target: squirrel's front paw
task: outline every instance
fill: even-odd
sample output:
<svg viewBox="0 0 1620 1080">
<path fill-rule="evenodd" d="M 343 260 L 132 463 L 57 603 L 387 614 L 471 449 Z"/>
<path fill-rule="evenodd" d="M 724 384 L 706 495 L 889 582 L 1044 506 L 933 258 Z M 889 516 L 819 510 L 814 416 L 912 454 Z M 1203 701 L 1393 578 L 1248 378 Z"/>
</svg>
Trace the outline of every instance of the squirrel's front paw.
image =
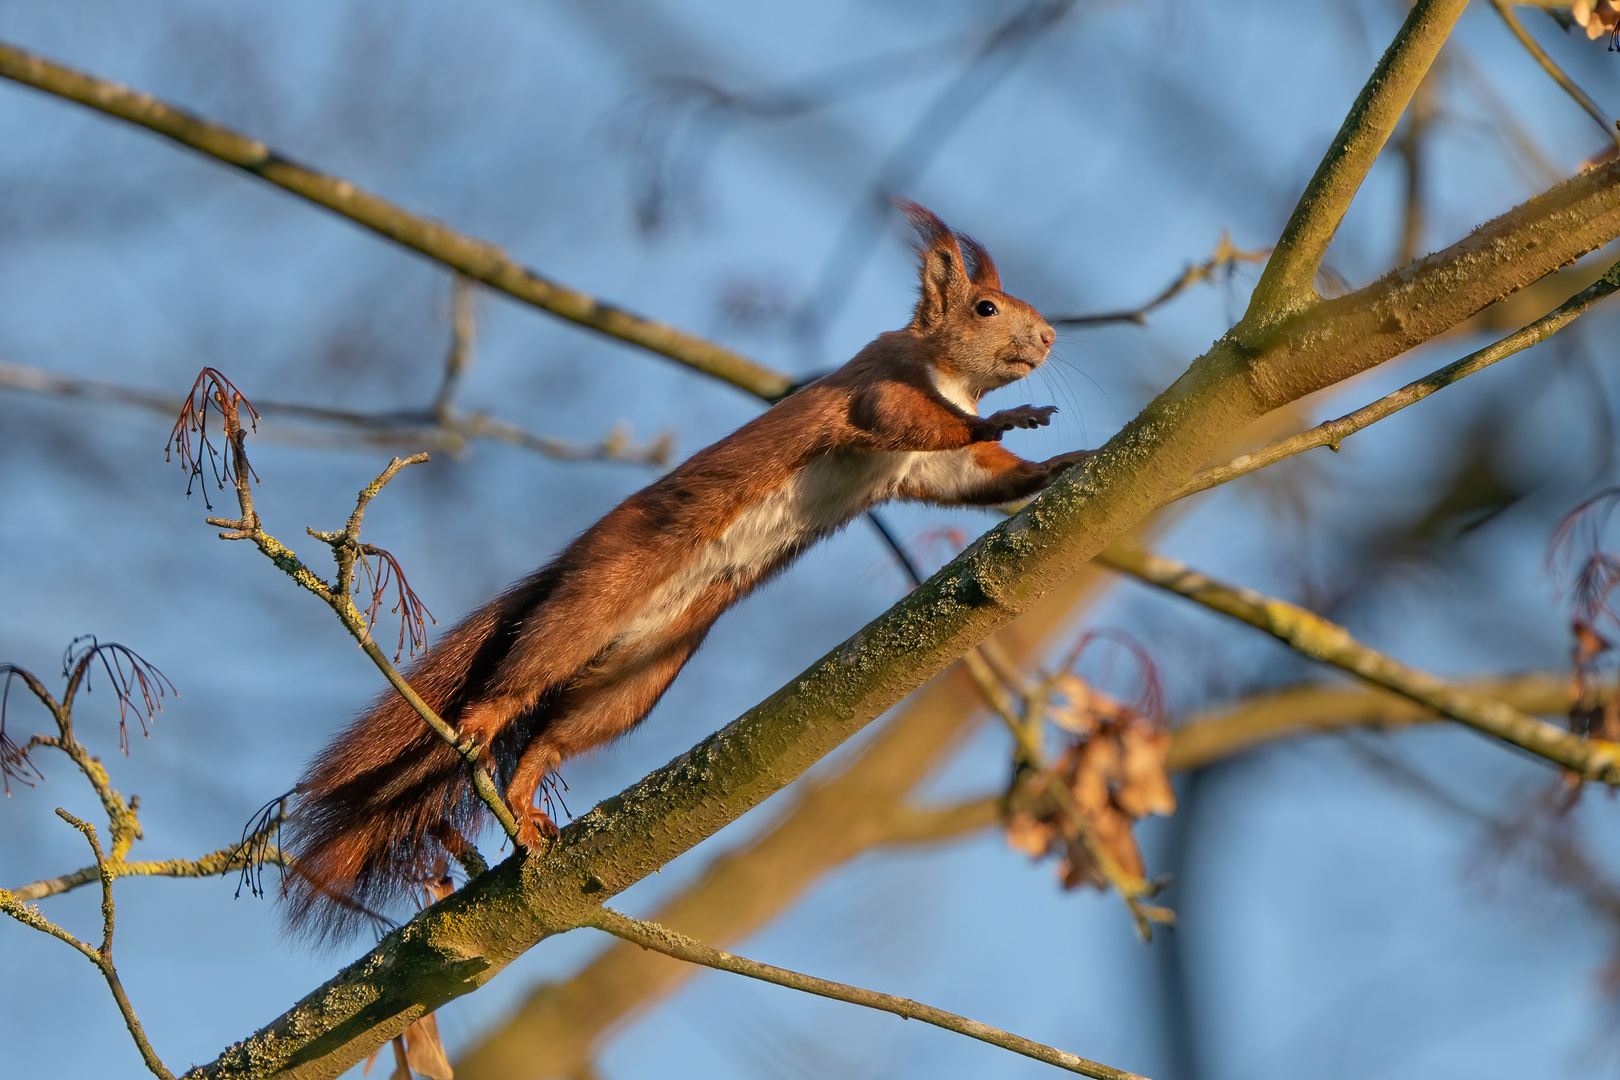
<svg viewBox="0 0 1620 1080">
<path fill-rule="evenodd" d="M 1002 433 L 1015 428 L 1033 428 L 1047 425 L 1052 417 L 1058 410 L 1056 406 L 1035 406 L 1027 404 L 1010 409 L 998 411 L 981 421 L 981 428 L 992 439 L 999 440 Z"/>
<path fill-rule="evenodd" d="M 1054 474 L 1078 464 L 1092 456 L 1098 451 L 1092 450 L 1077 450 L 1055 456 L 1046 460 L 1043 464 L 1049 472 Z"/>
</svg>

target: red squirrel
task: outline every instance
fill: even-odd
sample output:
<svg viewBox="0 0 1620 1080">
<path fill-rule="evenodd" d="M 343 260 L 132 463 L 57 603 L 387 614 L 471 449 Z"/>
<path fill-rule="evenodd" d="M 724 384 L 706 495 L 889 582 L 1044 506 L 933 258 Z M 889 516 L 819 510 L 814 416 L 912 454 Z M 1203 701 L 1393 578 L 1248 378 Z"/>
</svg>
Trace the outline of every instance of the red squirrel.
<svg viewBox="0 0 1620 1080">
<path fill-rule="evenodd" d="M 995 505 L 1029 497 L 1090 451 L 1027 462 L 998 444 L 1005 431 L 1047 425 L 1056 407 L 1023 405 L 980 418 L 976 407 L 983 394 L 1026 376 L 1046 360 L 1056 333 L 1030 305 L 1003 292 L 996 266 L 981 246 L 914 202 L 896 200 L 919 236 L 921 294 L 908 327 L 882 334 L 839 369 L 809 384 L 618 505 L 548 563 L 464 619 L 406 672 L 410 684 L 446 721 L 476 738 L 520 827 L 518 841 L 533 850 L 558 829 L 535 803 L 538 788 L 559 763 L 625 734 L 650 711 L 721 614 L 815 543 L 878 503 L 894 498 L 944 504 Z M 340 935 L 426 877 L 426 868 L 461 853 L 487 811 L 473 791 L 465 764 L 394 691 L 387 691 L 314 761 L 299 784 L 286 833 L 297 871 L 284 880 L 290 926 L 323 936 Z"/>
</svg>

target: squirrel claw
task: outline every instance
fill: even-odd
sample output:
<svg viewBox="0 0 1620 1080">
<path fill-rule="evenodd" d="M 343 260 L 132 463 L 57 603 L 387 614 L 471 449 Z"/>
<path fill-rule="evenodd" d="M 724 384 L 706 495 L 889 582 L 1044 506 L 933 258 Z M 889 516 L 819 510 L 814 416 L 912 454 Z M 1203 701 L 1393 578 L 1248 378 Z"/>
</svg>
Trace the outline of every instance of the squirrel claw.
<svg viewBox="0 0 1620 1080">
<path fill-rule="evenodd" d="M 1058 455 L 1046 460 L 1043 464 L 1051 474 L 1059 472 L 1079 464 L 1095 454 L 1096 450 L 1077 450 Z"/>
<path fill-rule="evenodd" d="M 517 842 L 530 851 L 540 851 L 544 849 L 548 841 L 555 839 L 560 835 L 560 829 L 545 812 L 531 805 L 518 814 L 518 831 Z"/>
<path fill-rule="evenodd" d="M 1048 425 L 1052 416 L 1058 411 L 1056 406 L 1035 406 L 1027 404 L 1010 409 L 1002 410 L 992 414 L 981 422 L 991 439 L 999 441 L 1001 434 L 1015 428 L 1033 428 Z"/>
</svg>

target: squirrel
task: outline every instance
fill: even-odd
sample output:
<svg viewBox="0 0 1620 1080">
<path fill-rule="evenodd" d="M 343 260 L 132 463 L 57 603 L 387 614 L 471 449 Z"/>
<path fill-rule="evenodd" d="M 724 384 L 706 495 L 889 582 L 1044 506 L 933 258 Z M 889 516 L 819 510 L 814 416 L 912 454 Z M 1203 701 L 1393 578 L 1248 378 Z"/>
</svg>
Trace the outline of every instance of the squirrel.
<svg viewBox="0 0 1620 1080">
<path fill-rule="evenodd" d="M 1033 463 L 999 445 L 1005 431 L 1047 425 L 1056 407 L 1024 405 L 979 417 L 981 396 L 1027 375 L 1046 360 L 1056 333 L 1032 306 L 1003 292 L 996 266 L 984 248 L 913 201 L 895 200 L 919 236 L 920 296 L 909 326 L 882 334 L 837 370 L 805 386 L 618 505 L 544 566 L 468 616 L 408 669 L 405 676 L 422 699 L 461 732 L 475 737 L 519 826 L 518 842 L 532 851 L 559 830 L 535 802 L 538 789 L 561 763 L 628 732 L 648 714 L 722 613 L 809 548 L 878 503 L 891 499 L 992 506 L 1031 496 L 1092 451 L 1076 451 Z M 290 929 L 325 938 L 345 935 L 381 905 L 398 899 L 448 857 L 460 857 L 487 810 L 476 797 L 464 761 L 390 689 L 313 761 L 295 790 L 286 843 L 296 865 L 282 885 Z"/>
</svg>

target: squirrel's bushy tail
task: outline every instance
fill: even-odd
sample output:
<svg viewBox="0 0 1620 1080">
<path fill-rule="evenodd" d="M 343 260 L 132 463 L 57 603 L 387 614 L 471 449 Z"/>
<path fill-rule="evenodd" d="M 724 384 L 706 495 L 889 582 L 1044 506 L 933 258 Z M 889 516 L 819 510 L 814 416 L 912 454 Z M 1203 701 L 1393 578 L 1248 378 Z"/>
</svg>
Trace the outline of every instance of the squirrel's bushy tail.
<svg viewBox="0 0 1620 1080">
<path fill-rule="evenodd" d="M 391 687 L 312 762 L 295 791 L 295 801 L 284 829 L 284 845 L 293 862 L 282 883 L 282 902 L 288 931 L 321 943 L 347 937 L 426 879 L 476 833 L 487 811 L 472 788 L 465 763 Z M 524 615 L 548 596 L 555 576 L 543 570 L 516 586 L 456 626 L 404 674 L 420 698 L 453 725 L 504 656 Z"/>
</svg>

